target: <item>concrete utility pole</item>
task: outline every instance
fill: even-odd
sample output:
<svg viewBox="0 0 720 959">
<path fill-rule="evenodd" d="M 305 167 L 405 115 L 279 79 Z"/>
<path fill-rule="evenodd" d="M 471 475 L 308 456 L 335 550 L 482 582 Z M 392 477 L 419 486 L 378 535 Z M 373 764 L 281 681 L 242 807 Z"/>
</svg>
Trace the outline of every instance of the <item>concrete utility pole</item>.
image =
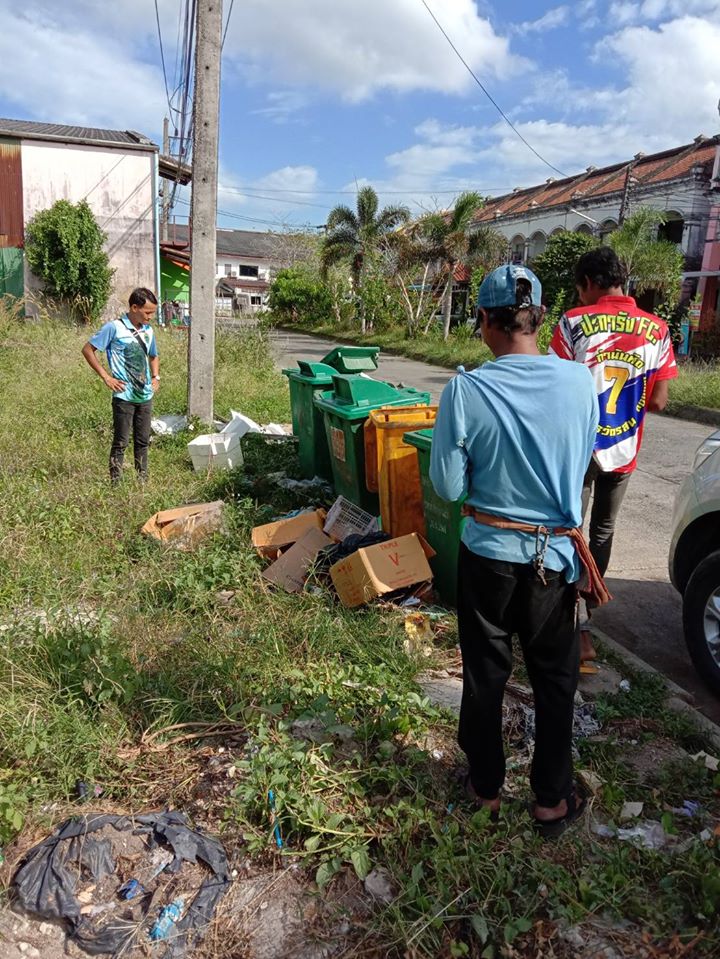
<svg viewBox="0 0 720 959">
<path fill-rule="evenodd" d="M 222 30 L 222 0 L 198 0 L 197 7 L 195 60 L 193 163 L 191 218 L 190 328 L 188 354 L 188 413 L 209 424 L 213 422 L 213 405 L 215 325 L 216 236 L 220 81 Z"/>
<path fill-rule="evenodd" d="M 161 242 L 168 242 L 168 228 L 170 201 L 170 184 L 167 179 L 163 181 L 162 196 L 161 227 Z M 167 157 L 170 155 L 169 134 L 169 120 L 166 116 L 163 121 L 163 155 Z"/>
</svg>

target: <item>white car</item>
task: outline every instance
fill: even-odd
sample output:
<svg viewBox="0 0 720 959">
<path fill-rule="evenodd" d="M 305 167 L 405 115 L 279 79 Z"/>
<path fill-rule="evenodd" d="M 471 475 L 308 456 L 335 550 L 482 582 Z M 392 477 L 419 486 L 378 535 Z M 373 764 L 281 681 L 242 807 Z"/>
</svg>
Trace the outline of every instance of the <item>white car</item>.
<svg viewBox="0 0 720 959">
<path fill-rule="evenodd" d="M 692 472 L 681 486 L 676 498 L 673 516 L 673 534 L 669 556 L 669 572 L 672 583 L 683 596 L 683 619 L 685 640 L 695 668 L 706 683 L 716 694 L 720 695 L 720 430 L 707 438 L 697 451 Z"/>
</svg>

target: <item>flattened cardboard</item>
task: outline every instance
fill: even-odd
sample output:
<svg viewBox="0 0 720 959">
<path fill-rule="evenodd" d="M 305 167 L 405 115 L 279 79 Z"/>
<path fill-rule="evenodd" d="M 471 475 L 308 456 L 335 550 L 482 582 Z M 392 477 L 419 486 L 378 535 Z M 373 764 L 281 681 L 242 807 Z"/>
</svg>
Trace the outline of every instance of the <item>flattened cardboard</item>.
<svg viewBox="0 0 720 959">
<path fill-rule="evenodd" d="M 334 542 L 320 530 L 314 528 L 309 530 L 276 561 L 261 574 L 269 582 L 290 592 L 302 592 L 308 571 L 320 551 Z"/>
<path fill-rule="evenodd" d="M 411 585 L 433 579 L 422 539 L 416 534 L 412 533 L 401 537 L 361 549 L 330 567 L 330 575 L 341 602 L 348 607 L 357 607 L 380 596 Z"/>
<path fill-rule="evenodd" d="M 262 556 L 273 559 L 277 558 L 279 551 L 297 542 L 309 529 L 317 529 L 322 531 L 326 514 L 324 510 L 319 509 L 257 527 L 252 530 L 252 544 Z"/>
<path fill-rule="evenodd" d="M 200 541 L 221 528 L 222 522 L 223 500 L 209 503 L 196 504 L 157 512 L 142 527 L 141 532 L 162 542 L 171 544 L 180 549 L 191 549 Z"/>
</svg>

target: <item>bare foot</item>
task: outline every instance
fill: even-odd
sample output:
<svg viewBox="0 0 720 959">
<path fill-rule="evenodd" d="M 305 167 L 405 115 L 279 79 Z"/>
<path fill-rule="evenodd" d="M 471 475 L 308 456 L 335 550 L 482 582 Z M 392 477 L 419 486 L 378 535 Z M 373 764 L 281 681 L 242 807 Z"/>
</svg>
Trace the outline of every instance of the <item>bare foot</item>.
<svg viewBox="0 0 720 959">
<path fill-rule="evenodd" d="M 588 630 L 581 630 L 580 635 L 580 658 L 581 662 L 585 662 L 593 660 L 597 658 L 597 653 L 593 646 L 591 632 Z"/>
</svg>

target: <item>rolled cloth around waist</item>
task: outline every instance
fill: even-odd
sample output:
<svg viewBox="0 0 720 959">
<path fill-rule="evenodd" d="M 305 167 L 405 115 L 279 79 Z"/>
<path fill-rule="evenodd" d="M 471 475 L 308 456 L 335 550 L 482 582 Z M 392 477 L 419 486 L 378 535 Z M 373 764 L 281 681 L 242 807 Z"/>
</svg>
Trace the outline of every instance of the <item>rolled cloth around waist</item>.
<svg viewBox="0 0 720 959">
<path fill-rule="evenodd" d="M 481 511 L 467 504 L 463 509 L 463 515 L 470 517 L 482 525 L 532 534 L 536 539 L 536 555 L 534 563 L 540 577 L 544 580 L 544 558 L 550 536 L 570 537 L 584 572 L 579 589 L 580 594 L 594 606 L 606 605 L 612 597 L 597 566 L 581 528 L 549 527 L 511 520 Z"/>
</svg>

